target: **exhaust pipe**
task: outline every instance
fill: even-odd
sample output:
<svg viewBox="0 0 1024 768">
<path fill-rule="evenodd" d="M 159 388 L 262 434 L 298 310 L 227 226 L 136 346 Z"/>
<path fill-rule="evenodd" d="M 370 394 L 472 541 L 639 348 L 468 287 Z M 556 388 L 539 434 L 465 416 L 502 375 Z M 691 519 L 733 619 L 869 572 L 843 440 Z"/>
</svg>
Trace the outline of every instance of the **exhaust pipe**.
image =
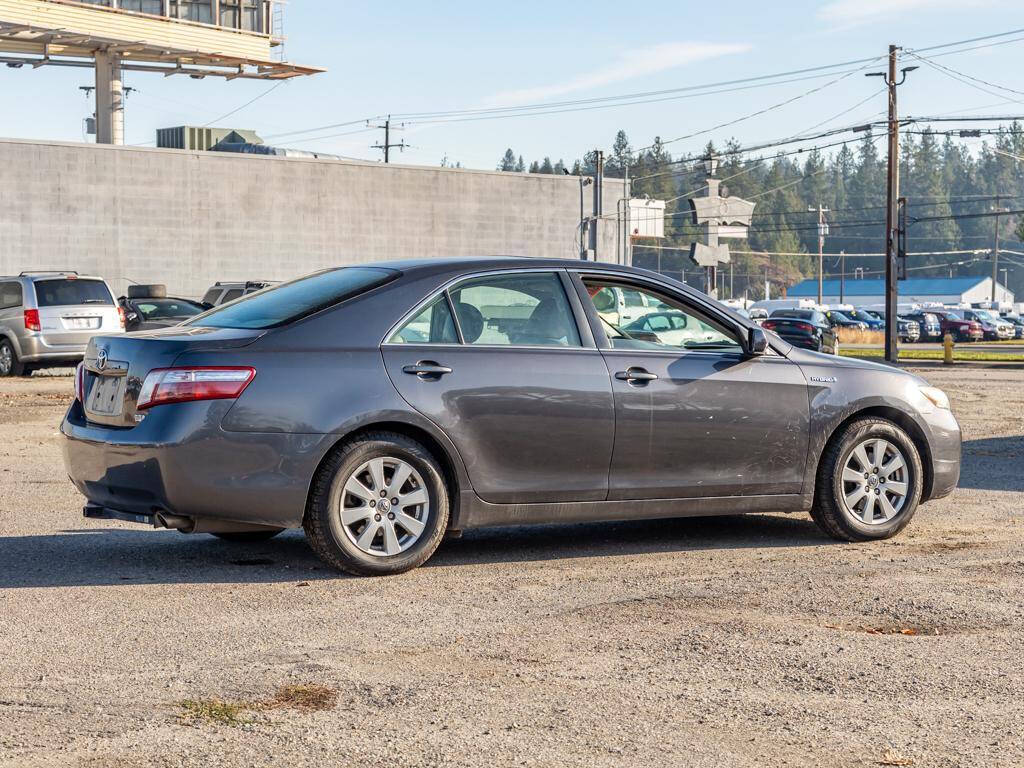
<svg viewBox="0 0 1024 768">
<path fill-rule="evenodd" d="M 255 532 L 273 530 L 280 530 L 280 527 L 251 524 L 208 518 L 197 518 L 187 517 L 161 512 L 155 512 L 155 519 L 158 526 L 188 534 L 199 533 L 232 533 Z"/>
</svg>

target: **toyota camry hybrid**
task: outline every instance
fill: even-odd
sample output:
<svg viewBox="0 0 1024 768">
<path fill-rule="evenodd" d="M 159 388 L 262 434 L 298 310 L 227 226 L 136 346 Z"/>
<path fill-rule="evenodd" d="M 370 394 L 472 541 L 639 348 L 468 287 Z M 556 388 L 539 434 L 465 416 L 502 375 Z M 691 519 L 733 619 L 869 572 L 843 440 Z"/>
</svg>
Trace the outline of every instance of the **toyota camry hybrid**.
<svg viewBox="0 0 1024 768">
<path fill-rule="evenodd" d="M 400 573 L 426 562 L 446 534 L 488 526 L 767 512 L 806 512 L 835 539 L 862 541 L 891 537 L 907 526 L 920 503 L 950 494 L 960 475 L 960 432 L 944 393 L 917 376 L 883 365 L 801 350 L 682 283 L 640 269 L 588 262 L 511 258 L 398 261 L 330 269 L 259 291 L 169 328 L 92 339 L 76 376 L 76 396 L 61 427 L 67 473 L 86 499 L 85 516 L 117 519 L 230 539 L 262 539 L 301 525 L 317 555 L 339 570 L 366 575 Z M 601 310 L 623 291 L 639 293 L 653 322 L 623 327 Z"/>
</svg>

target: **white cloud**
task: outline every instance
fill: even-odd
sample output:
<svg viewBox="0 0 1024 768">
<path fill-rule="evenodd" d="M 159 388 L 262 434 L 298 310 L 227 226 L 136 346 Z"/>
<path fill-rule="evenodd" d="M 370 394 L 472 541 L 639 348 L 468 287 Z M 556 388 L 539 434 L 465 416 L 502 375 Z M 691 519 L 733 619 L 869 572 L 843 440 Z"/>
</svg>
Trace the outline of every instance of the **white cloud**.
<svg viewBox="0 0 1024 768">
<path fill-rule="evenodd" d="M 820 7 L 816 14 L 819 20 L 838 26 L 853 26 L 878 20 L 882 18 L 895 16 L 912 11 L 938 11 L 958 8 L 964 10 L 965 6 L 962 0 L 835 0 Z M 992 4 L 986 0 L 977 0 L 974 6 Z"/>
<path fill-rule="evenodd" d="M 558 83 L 543 86 L 499 92 L 490 99 L 488 103 L 515 105 L 542 101 L 580 91 L 586 91 L 726 55 L 745 52 L 751 48 L 748 44 L 693 42 L 676 42 L 656 45 L 651 47 L 623 52 L 612 64 Z"/>
</svg>

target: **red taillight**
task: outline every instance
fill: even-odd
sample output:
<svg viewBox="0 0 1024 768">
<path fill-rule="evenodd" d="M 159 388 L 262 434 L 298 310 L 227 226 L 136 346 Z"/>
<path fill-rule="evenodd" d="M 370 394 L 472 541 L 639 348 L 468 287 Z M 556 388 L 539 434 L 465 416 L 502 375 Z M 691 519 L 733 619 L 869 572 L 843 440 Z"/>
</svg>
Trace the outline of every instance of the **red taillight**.
<svg viewBox="0 0 1024 768">
<path fill-rule="evenodd" d="M 24 309 L 24 324 L 26 329 L 32 331 L 41 331 L 41 326 L 39 312 L 37 309 Z"/>
<path fill-rule="evenodd" d="M 762 322 L 762 328 L 766 328 L 770 330 L 775 330 L 777 323 L 772 320 L 766 320 Z"/>
<path fill-rule="evenodd" d="M 814 331 L 814 326 L 806 323 L 794 323 L 795 327 L 802 331 L 810 333 Z"/>
<path fill-rule="evenodd" d="M 119 320 L 120 328 L 122 331 L 126 329 L 126 322 L 125 313 L 123 307 L 119 306 L 118 305 L 117 309 L 119 316 Z"/>
<path fill-rule="evenodd" d="M 80 362 L 77 367 L 75 373 L 75 381 L 74 385 L 75 391 L 75 399 L 82 403 L 84 405 L 85 400 L 84 385 L 85 366 L 84 362 Z"/>
<path fill-rule="evenodd" d="M 152 370 L 143 382 L 137 405 L 140 410 L 159 405 L 192 401 L 238 398 L 256 375 L 255 369 L 248 367 L 190 367 Z"/>
</svg>

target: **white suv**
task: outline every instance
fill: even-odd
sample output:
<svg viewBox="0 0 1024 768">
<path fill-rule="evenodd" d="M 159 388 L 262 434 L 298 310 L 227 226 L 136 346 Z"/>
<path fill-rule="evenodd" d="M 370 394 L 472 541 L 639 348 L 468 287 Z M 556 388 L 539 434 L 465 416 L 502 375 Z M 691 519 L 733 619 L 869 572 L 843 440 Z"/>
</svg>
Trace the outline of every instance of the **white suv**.
<svg viewBox="0 0 1024 768">
<path fill-rule="evenodd" d="M 0 277 L 0 377 L 25 375 L 38 368 L 74 364 L 82 359 L 88 342 L 94 335 L 123 333 L 125 329 L 124 315 L 108 285 L 101 277 L 80 276 L 74 272 L 24 272 L 14 277 Z"/>
</svg>

